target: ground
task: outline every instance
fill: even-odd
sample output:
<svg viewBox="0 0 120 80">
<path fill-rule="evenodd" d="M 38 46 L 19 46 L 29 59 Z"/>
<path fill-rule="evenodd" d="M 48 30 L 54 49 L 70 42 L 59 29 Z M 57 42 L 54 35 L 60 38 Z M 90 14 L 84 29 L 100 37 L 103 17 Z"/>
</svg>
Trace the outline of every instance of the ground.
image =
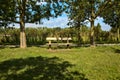
<svg viewBox="0 0 120 80">
<path fill-rule="evenodd" d="M 103 46 L 99 47 L 83 47 L 67 49 L 60 49 L 50 50 L 45 48 L 35 47 L 29 47 L 25 49 L 15 48 L 0 48 L 0 80 L 120 80 L 120 46 Z"/>
</svg>

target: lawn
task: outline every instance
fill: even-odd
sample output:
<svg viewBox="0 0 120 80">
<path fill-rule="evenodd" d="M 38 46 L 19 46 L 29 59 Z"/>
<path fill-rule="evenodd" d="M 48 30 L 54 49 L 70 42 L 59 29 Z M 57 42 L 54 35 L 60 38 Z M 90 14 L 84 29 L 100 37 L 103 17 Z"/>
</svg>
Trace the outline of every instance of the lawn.
<svg viewBox="0 0 120 80">
<path fill-rule="evenodd" d="M 105 47 L 93 47 L 95 48 L 87 47 L 83 47 L 68 49 L 63 49 L 49 50 L 45 48 L 35 47 L 29 47 L 25 49 L 15 48 L 0 48 L 0 80 L 120 80 L 120 46 L 111 46 L 107 47 L 103 46 Z"/>
</svg>

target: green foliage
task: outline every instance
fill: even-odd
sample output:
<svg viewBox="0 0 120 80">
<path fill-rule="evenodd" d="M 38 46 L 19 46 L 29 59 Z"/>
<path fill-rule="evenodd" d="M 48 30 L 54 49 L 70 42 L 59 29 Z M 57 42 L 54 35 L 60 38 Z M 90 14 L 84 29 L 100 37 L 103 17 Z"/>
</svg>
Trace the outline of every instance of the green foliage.
<svg viewBox="0 0 120 80">
<path fill-rule="evenodd" d="M 26 32 L 27 44 L 30 45 L 39 45 L 46 44 L 47 40 L 46 42 L 46 37 L 58 37 L 56 38 L 60 37 L 62 38 L 65 37 L 71 37 L 72 39 L 73 40 L 69 42 L 75 43 L 79 45 L 85 44 L 89 44 L 89 39 L 90 39 L 89 35 L 90 29 L 86 26 L 81 26 L 81 28 L 79 31 L 78 27 L 74 27 L 62 28 L 58 27 L 54 28 L 40 27 L 42 28 L 26 28 Z M 0 44 L 4 45 L 5 44 L 14 44 L 19 45 L 20 33 L 19 35 L 20 30 L 16 28 L 0 28 Z M 95 32 L 95 39 L 96 43 L 118 43 L 117 39 L 116 32 L 115 28 L 113 28 L 109 31 L 105 31 L 101 30 L 101 26 L 99 24 L 94 28 Z M 54 43 L 60 42 L 61 44 L 61 42 L 66 43 L 66 41 L 51 41 Z M 79 38 L 80 35 L 80 40 Z"/>
<path fill-rule="evenodd" d="M 15 16 L 14 9 L 15 11 L 14 5 L 16 4 L 13 4 L 12 0 L 0 0 L 0 28 L 1 26 L 5 26 L 5 27 L 12 22 L 8 20 L 11 18 L 8 16 L 14 17 Z M 13 19 L 12 17 L 11 20 Z M 11 5 L 12 3 L 12 7 Z"/>
<path fill-rule="evenodd" d="M 20 24 L 20 47 L 22 48 L 26 48 L 26 43 L 25 28 L 25 23 L 41 23 L 41 20 L 44 18 L 50 19 L 48 18 L 52 17 L 56 17 L 62 13 L 64 9 L 63 4 L 64 2 L 57 0 L 49 0 L 43 1 L 39 0 L 41 1 L 37 0 L 6 0 L 4 1 L 0 1 L 1 6 L 0 7 L 0 27 L 1 25 L 5 25 L 5 27 L 8 23 L 9 22 L 16 23 Z M 37 4 L 37 3 L 41 3 L 42 4 Z"/>
<path fill-rule="evenodd" d="M 100 35 L 102 31 L 101 27 L 102 26 L 98 23 L 96 27 L 94 28 L 95 34 L 95 39 L 96 41 L 100 41 Z"/>
<path fill-rule="evenodd" d="M 69 6 L 67 10 L 66 10 L 71 21 L 70 20 L 70 25 L 77 25 L 79 27 L 87 20 L 89 21 L 91 25 L 90 34 L 90 43 L 91 45 L 95 45 L 94 39 L 95 41 L 94 35 L 94 31 L 95 33 L 94 28 L 94 23 L 95 19 L 101 15 L 102 13 L 103 12 L 107 10 L 107 8 L 110 8 L 109 4 L 112 5 L 109 3 L 113 3 L 113 1 L 109 0 L 105 1 L 107 0 L 71 0 L 73 1 L 69 0 L 68 0 L 68 4 Z"/>
<path fill-rule="evenodd" d="M 107 9 L 108 10 L 102 13 L 104 14 L 100 15 L 104 18 L 104 22 L 108 24 L 112 27 L 119 27 L 120 26 L 120 22 L 119 24 L 120 20 L 119 16 L 120 18 L 120 13 L 119 8 L 120 10 L 120 4 L 119 6 L 120 2 L 120 1 L 114 0 L 115 1 L 111 4 L 113 4 L 112 7 Z M 110 6 L 110 5 L 109 4 L 109 6 Z"/>
<path fill-rule="evenodd" d="M 116 33 L 117 37 L 116 35 L 117 39 L 116 41 L 120 42 L 119 41 L 119 34 L 120 30 L 119 32 L 120 24 L 120 17 L 119 19 L 120 15 L 120 10 L 119 12 L 120 6 L 120 1 L 116 0 L 114 0 L 113 3 L 110 3 L 114 5 L 110 8 L 108 8 L 108 10 L 102 13 L 104 14 L 100 15 L 104 18 L 104 22 L 108 24 L 113 28 L 115 29 L 117 34 Z"/>
<path fill-rule="evenodd" d="M 19 42 L 19 31 L 20 33 L 19 29 L 9 28 L 1 28 L 2 32 L 1 33 L 1 40 L 0 44 L 18 44 Z"/>
<path fill-rule="evenodd" d="M 21 40 L 19 37 L 17 32 L 25 32 L 25 23 L 41 23 L 41 20 L 44 18 L 48 19 L 51 17 L 56 17 L 60 15 L 65 11 L 67 14 L 69 18 L 70 22 L 68 24 L 73 28 L 67 28 L 63 29 L 59 27 L 51 29 L 50 28 L 38 29 L 26 29 L 27 43 L 32 45 L 33 44 L 45 44 L 46 40 L 44 39 L 48 36 L 57 37 L 71 37 L 75 43 L 81 44 L 91 42 L 89 43 L 93 44 L 95 39 L 96 43 L 110 42 L 114 42 L 115 41 L 119 42 L 119 25 L 120 20 L 119 19 L 120 13 L 119 8 L 120 10 L 119 4 L 120 6 L 120 1 L 116 0 L 61 0 L 42 0 L 44 1 L 38 0 L 1 0 L 0 3 L 0 26 L 5 27 L 5 28 L 11 23 L 19 23 L 20 25 L 20 31 L 15 29 L 13 31 L 11 30 L 4 30 L 4 32 L 0 35 L 5 35 L 4 37 L 0 37 L 1 41 L 1 43 L 16 44 L 21 43 L 23 40 L 25 43 L 25 36 L 21 37 Z M 100 16 L 104 18 L 104 22 L 109 24 L 110 26 L 115 27 L 117 27 L 110 31 L 111 32 L 106 32 L 101 30 L 101 26 L 98 24 L 95 28 L 94 23 L 95 19 Z M 84 31 L 85 28 L 84 25 L 85 24 L 87 19 L 91 24 L 91 28 Z M 112 31 L 117 30 L 117 37 L 115 32 Z M 9 34 L 11 36 L 5 36 Z"/>
<path fill-rule="evenodd" d="M 25 23 L 32 23 L 37 22 L 35 23 L 40 22 L 41 24 L 41 19 L 45 18 L 49 19 L 49 17 L 55 17 L 59 15 L 61 15 L 63 8 L 64 10 L 63 3 L 62 1 L 51 0 L 53 1 L 48 0 L 44 1 L 43 0 L 43 4 L 41 0 L 40 2 L 37 0 L 5 0 L 3 1 L 4 0 L 0 1 L 0 20 L 3 21 L 9 21 L 15 23 L 20 23 L 20 19 L 21 19 L 20 15 L 24 15 L 24 19 L 23 17 Z M 24 8 L 25 5 L 25 10 Z M 38 3 L 40 4 L 37 4 Z"/>
<path fill-rule="evenodd" d="M 46 37 L 48 36 L 49 32 L 50 31 L 46 31 L 49 29 L 45 28 L 28 28 L 26 29 L 27 43 L 30 45 L 36 45 L 45 44 L 46 42 Z"/>
</svg>

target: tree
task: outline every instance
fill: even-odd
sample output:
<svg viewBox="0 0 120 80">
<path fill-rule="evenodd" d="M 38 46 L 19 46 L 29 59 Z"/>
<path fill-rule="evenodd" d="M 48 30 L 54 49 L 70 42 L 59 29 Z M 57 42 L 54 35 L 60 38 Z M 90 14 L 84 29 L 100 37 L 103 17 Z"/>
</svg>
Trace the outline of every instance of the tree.
<svg viewBox="0 0 120 80">
<path fill-rule="evenodd" d="M 0 1 L 0 15 L 1 13 L 0 17 L 0 21 L 7 21 L 5 22 L 9 21 L 8 22 L 16 23 L 20 24 L 20 47 L 22 48 L 26 48 L 26 40 L 25 27 L 25 23 L 35 23 L 33 22 L 39 23 L 37 22 L 41 23 L 41 19 L 45 18 L 49 19 L 49 17 L 56 17 L 56 16 L 61 14 L 62 9 L 64 9 L 63 4 L 62 6 L 63 2 L 59 0 L 6 0 L 2 1 L 4 0 Z"/>
<path fill-rule="evenodd" d="M 77 1 L 74 1 L 69 3 L 70 6 L 69 7 L 70 9 L 67 10 L 66 12 L 70 12 L 68 13 L 69 22 L 68 25 L 70 25 L 71 27 L 75 27 L 77 33 L 77 41 L 79 46 L 81 42 L 81 35 L 80 35 L 80 32 L 82 25 L 84 25 L 84 20 L 86 19 L 84 17 L 85 16 L 84 14 L 86 13 L 84 13 L 84 10 L 76 10 L 76 9 L 81 9 L 82 7 L 84 7 L 83 3 L 79 3 Z M 69 10 L 71 10 L 69 11 Z"/>
<path fill-rule="evenodd" d="M 6 0 L 0 0 L 0 27 L 2 27 L 6 28 L 9 23 L 10 25 L 10 21 L 7 21 L 9 15 L 10 16 L 14 17 L 14 15 L 12 11 L 14 11 L 14 7 L 13 8 L 14 5 L 13 3 L 13 6 L 9 5 L 12 3 L 11 0 L 10 1 Z M 7 6 L 7 7 L 6 8 L 6 6 Z"/>
<path fill-rule="evenodd" d="M 102 26 L 98 23 L 96 27 L 94 28 L 95 34 L 95 39 L 96 41 L 100 41 L 100 36 L 102 31 L 101 27 Z"/>
<path fill-rule="evenodd" d="M 115 4 L 111 7 L 113 8 L 108 8 L 108 10 L 103 13 L 102 16 L 104 18 L 104 22 L 108 24 L 113 28 L 116 29 L 117 35 L 117 41 L 119 41 L 119 35 L 120 29 L 119 31 L 120 25 L 120 1 L 116 0 L 113 1 L 115 2 L 111 4 Z"/>
<path fill-rule="evenodd" d="M 77 42 L 79 46 L 81 43 L 81 32 L 80 32 L 83 25 L 83 24 L 80 19 L 82 18 L 73 19 L 75 18 L 72 19 L 71 17 L 71 21 L 69 21 L 68 25 L 71 25 L 72 29 L 74 27 L 77 33 Z M 69 15 L 69 17 L 70 17 L 70 16 Z"/>
<path fill-rule="evenodd" d="M 94 35 L 94 22 L 96 18 L 100 16 L 100 14 L 106 10 L 108 9 L 106 8 L 108 8 L 113 5 L 108 5 L 112 3 L 112 0 L 71 0 L 73 1 L 69 0 L 68 3 L 68 4 L 70 7 L 68 8 L 71 8 L 66 11 L 72 11 L 71 5 L 73 8 L 74 6 L 74 10 L 79 11 L 83 11 L 80 13 L 80 12 L 76 15 L 76 12 L 74 16 L 74 17 L 81 16 L 82 13 L 82 15 L 84 18 L 84 20 L 88 20 L 89 21 L 91 25 L 90 32 L 90 42 L 91 46 L 95 46 Z M 84 16 L 83 14 L 84 12 Z"/>
</svg>

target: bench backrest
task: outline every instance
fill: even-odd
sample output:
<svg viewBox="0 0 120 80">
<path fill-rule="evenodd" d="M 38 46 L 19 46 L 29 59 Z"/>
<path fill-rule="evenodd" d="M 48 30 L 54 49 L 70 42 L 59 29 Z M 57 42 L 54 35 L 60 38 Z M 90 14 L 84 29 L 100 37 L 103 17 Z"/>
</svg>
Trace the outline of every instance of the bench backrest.
<svg viewBox="0 0 120 80">
<path fill-rule="evenodd" d="M 47 37 L 46 40 L 49 41 L 53 41 L 51 40 L 55 41 L 59 40 L 63 40 L 67 41 L 68 40 L 73 40 L 69 37 L 70 38 L 66 37 L 61 38 L 59 37 L 60 38 L 52 37 Z"/>
</svg>

